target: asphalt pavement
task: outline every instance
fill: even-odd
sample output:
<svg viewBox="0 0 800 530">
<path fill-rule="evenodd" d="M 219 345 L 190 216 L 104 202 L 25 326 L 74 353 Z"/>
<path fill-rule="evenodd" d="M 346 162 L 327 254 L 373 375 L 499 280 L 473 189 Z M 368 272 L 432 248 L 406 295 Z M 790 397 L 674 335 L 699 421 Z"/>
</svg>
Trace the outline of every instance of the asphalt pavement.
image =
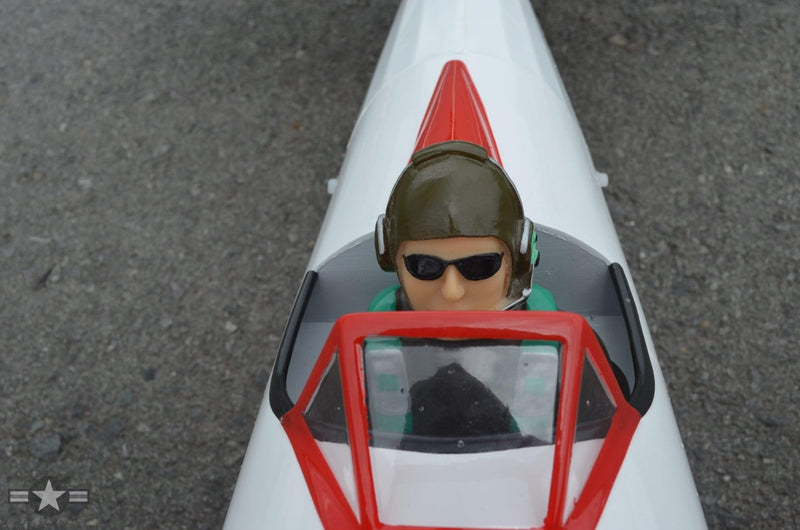
<svg viewBox="0 0 800 530">
<path fill-rule="evenodd" d="M 337 174 L 353 124 L 396 9 L 395 1 L 300 2 L 251 0 L 72 0 L 4 0 L 0 5 L 0 493 L 0 528 L 220 528 L 281 334 L 328 202 L 327 180 Z M 606 196 L 648 320 L 710 528 L 799 528 L 800 446 L 799 409 L 800 219 L 800 3 L 771 1 L 537 0 L 534 5 L 597 166 L 610 175 Z M 49 479 L 54 489 L 88 493 L 86 503 L 60 498 L 60 511 L 31 502 L 12 502 L 11 491 L 44 490 Z"/>
</svg>

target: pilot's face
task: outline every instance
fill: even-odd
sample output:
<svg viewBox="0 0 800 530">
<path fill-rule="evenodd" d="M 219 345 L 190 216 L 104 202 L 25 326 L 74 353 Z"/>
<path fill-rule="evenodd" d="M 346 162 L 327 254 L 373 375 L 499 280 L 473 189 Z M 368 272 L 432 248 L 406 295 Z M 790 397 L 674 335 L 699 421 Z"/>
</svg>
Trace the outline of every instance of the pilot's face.
<svg viewBox="0 0 800 530">
<path fill-rule="evenodd" d="M 507 304 L 507 293 L 511 277 L 511 257 L 509 249 L 499 238 L 489 237 L 460 237 L 402 242 L 396 256 L 396 268 L 400 282 L 412 308 L 416 310 L 500 310 Z M 455 264 L 446 264 L 454 260 L 460 260 Z"/>
</svg>

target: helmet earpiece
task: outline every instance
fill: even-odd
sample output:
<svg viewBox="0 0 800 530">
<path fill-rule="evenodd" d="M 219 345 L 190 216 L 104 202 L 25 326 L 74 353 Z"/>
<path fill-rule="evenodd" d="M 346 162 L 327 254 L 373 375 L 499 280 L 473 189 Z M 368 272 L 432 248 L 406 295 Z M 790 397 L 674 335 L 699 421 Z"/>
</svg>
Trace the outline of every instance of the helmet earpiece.
<svg viewBox="0 0 800 530">
<path fill-rule="evenodd" d="M 539 262 L 540 255 L 537 243 L 538 241 L 538 233 L 533 229 L 530 242 L 531 252 L 531 257 L 530 262 L 533 267 L 537 266 Z"/>
<path fill-rule="evenodd" d="M 538 235 L 532 221 L 525 216 L 518 225 L 517 231 L 519 244 L 517 255 L 515 259 L 514 271 L 515 277 L 519 278 L 524 285 L 528 288 L 531 281 L 534 267 L 539 263 Z"/>
<path fill-rule="evenodd" d="M 388 220 L 385 214 L 380 214 L 377 219 L 375 227 L 374 240 L 376 254 L 379 265 L 384 271 L 391 272 L 395 270 L 394 258 L 391 254 L 388 244 L 389 238 Z"/>
</svg>

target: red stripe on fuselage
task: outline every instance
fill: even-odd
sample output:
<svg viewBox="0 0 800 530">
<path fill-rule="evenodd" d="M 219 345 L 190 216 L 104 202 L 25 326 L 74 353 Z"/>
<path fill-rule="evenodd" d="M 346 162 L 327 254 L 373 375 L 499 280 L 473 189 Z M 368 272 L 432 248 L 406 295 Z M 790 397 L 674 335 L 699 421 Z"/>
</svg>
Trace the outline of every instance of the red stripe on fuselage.
<svg viewBox="0 0 800 530">
<path fill-rule="evenodd" d="M 465 64 L 459 60 L 453 60 L 446 63 L 443 68 L 422 122 L 418 135 L 414 152 L 437 143 L 453 140 L 462 140 L 480 145 L 486 149 L 490 158 L 502 165 L 500 157 L 483 104 Z"/>
</svg>

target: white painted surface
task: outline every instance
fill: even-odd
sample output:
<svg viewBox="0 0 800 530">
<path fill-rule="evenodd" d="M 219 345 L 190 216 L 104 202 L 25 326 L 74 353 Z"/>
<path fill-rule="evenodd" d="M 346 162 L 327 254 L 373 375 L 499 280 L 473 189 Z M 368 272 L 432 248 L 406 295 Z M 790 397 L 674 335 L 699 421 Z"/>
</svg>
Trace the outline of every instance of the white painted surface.
<svg viewBox="0 0 800 530">
<path fill-rule="evenodd" d="M 323 528 L 293 450 L 284 429 L 268 404 L 268 389 L 263 399 L 224 524 L 224 530 L 304 529 L 313 530 Z"/>
<path fill-rule="evenodd" d="M 315 440 L 329 466 L 342 490 L 350 506 L 357 518 L 360 518 L 360 507 L 357 497 L 357 493 L 351 447 L 347 444 L 340 443 L 324 442 Z"/>
<path fill-rule="evenodd" d="M 656 390 L 652 405 L 640 422 L 598 525 L 598 529 L 616 530 L 621 528 L 702 530 L 707 527 L 672 409 L 666 392 L 666 388 L 660 368 L 654 363 Z"/>
<path fill-rule="evenodd" d="M 484 104 L 504 167 L 521 195 L 528 218 L 567 233 L 589 244 L 610 261 L 623 262 L 621 249 L 584 140 L 529 2 L 464 1 L 460 2 L 429 1 L 405 3 L 399 11 L 349 143 L 348 150 L 309 266 L 312 270 L 346 244 L 373 230 L 377 217 L 384 210 L 395 181 L 409 161 L 423 117 L 444 63 L 457 58 L 465 63 Z"/>
<path fill-rule="evenodd" d="M 465 62 L 486 109 L 504 167 L 516 185 L 529 218 L 581 240 L 611 262 L 619 262 L 631 278 L 600 187 L 607 180 L 597 176 L 587 148 L 540 29 L 528 1 L 462 0 L 428 0 L 403 4 L 394 23 L 352 135 L 323 225 L 308 266 L 311 271 L 346 245 L 373 230 L 378 215 L 383 211 L 394 183 L 409 160 L 422 119 L 444 63 L 456 58 Z M 640 423 L 598 528 L 705 528 L 703 516 L 644 316 L 640 315 L 656 378 L 656 392 L 652 407 Z M 227 529 L 322 528 L 287 436 L 269 406 L 266 394 L 262 404 L 225 523 Z M 377 472 L 382 481 L 389 467 Z M 632 284 L 635 306 L 641 307 Z"/>
<path fill-rule="evenodd" d="M 442 455 L 384 449 L 371 449 L 371 455 L 380 519 L 387 524 L 475 528 L 535 527 L 543 524 L 549 502 L 554 445 L 486 453 Z M 576 484 L 584 482 L 603 440 L 590 440 L 575 444 L 574 455 Z"/>
</svg>

